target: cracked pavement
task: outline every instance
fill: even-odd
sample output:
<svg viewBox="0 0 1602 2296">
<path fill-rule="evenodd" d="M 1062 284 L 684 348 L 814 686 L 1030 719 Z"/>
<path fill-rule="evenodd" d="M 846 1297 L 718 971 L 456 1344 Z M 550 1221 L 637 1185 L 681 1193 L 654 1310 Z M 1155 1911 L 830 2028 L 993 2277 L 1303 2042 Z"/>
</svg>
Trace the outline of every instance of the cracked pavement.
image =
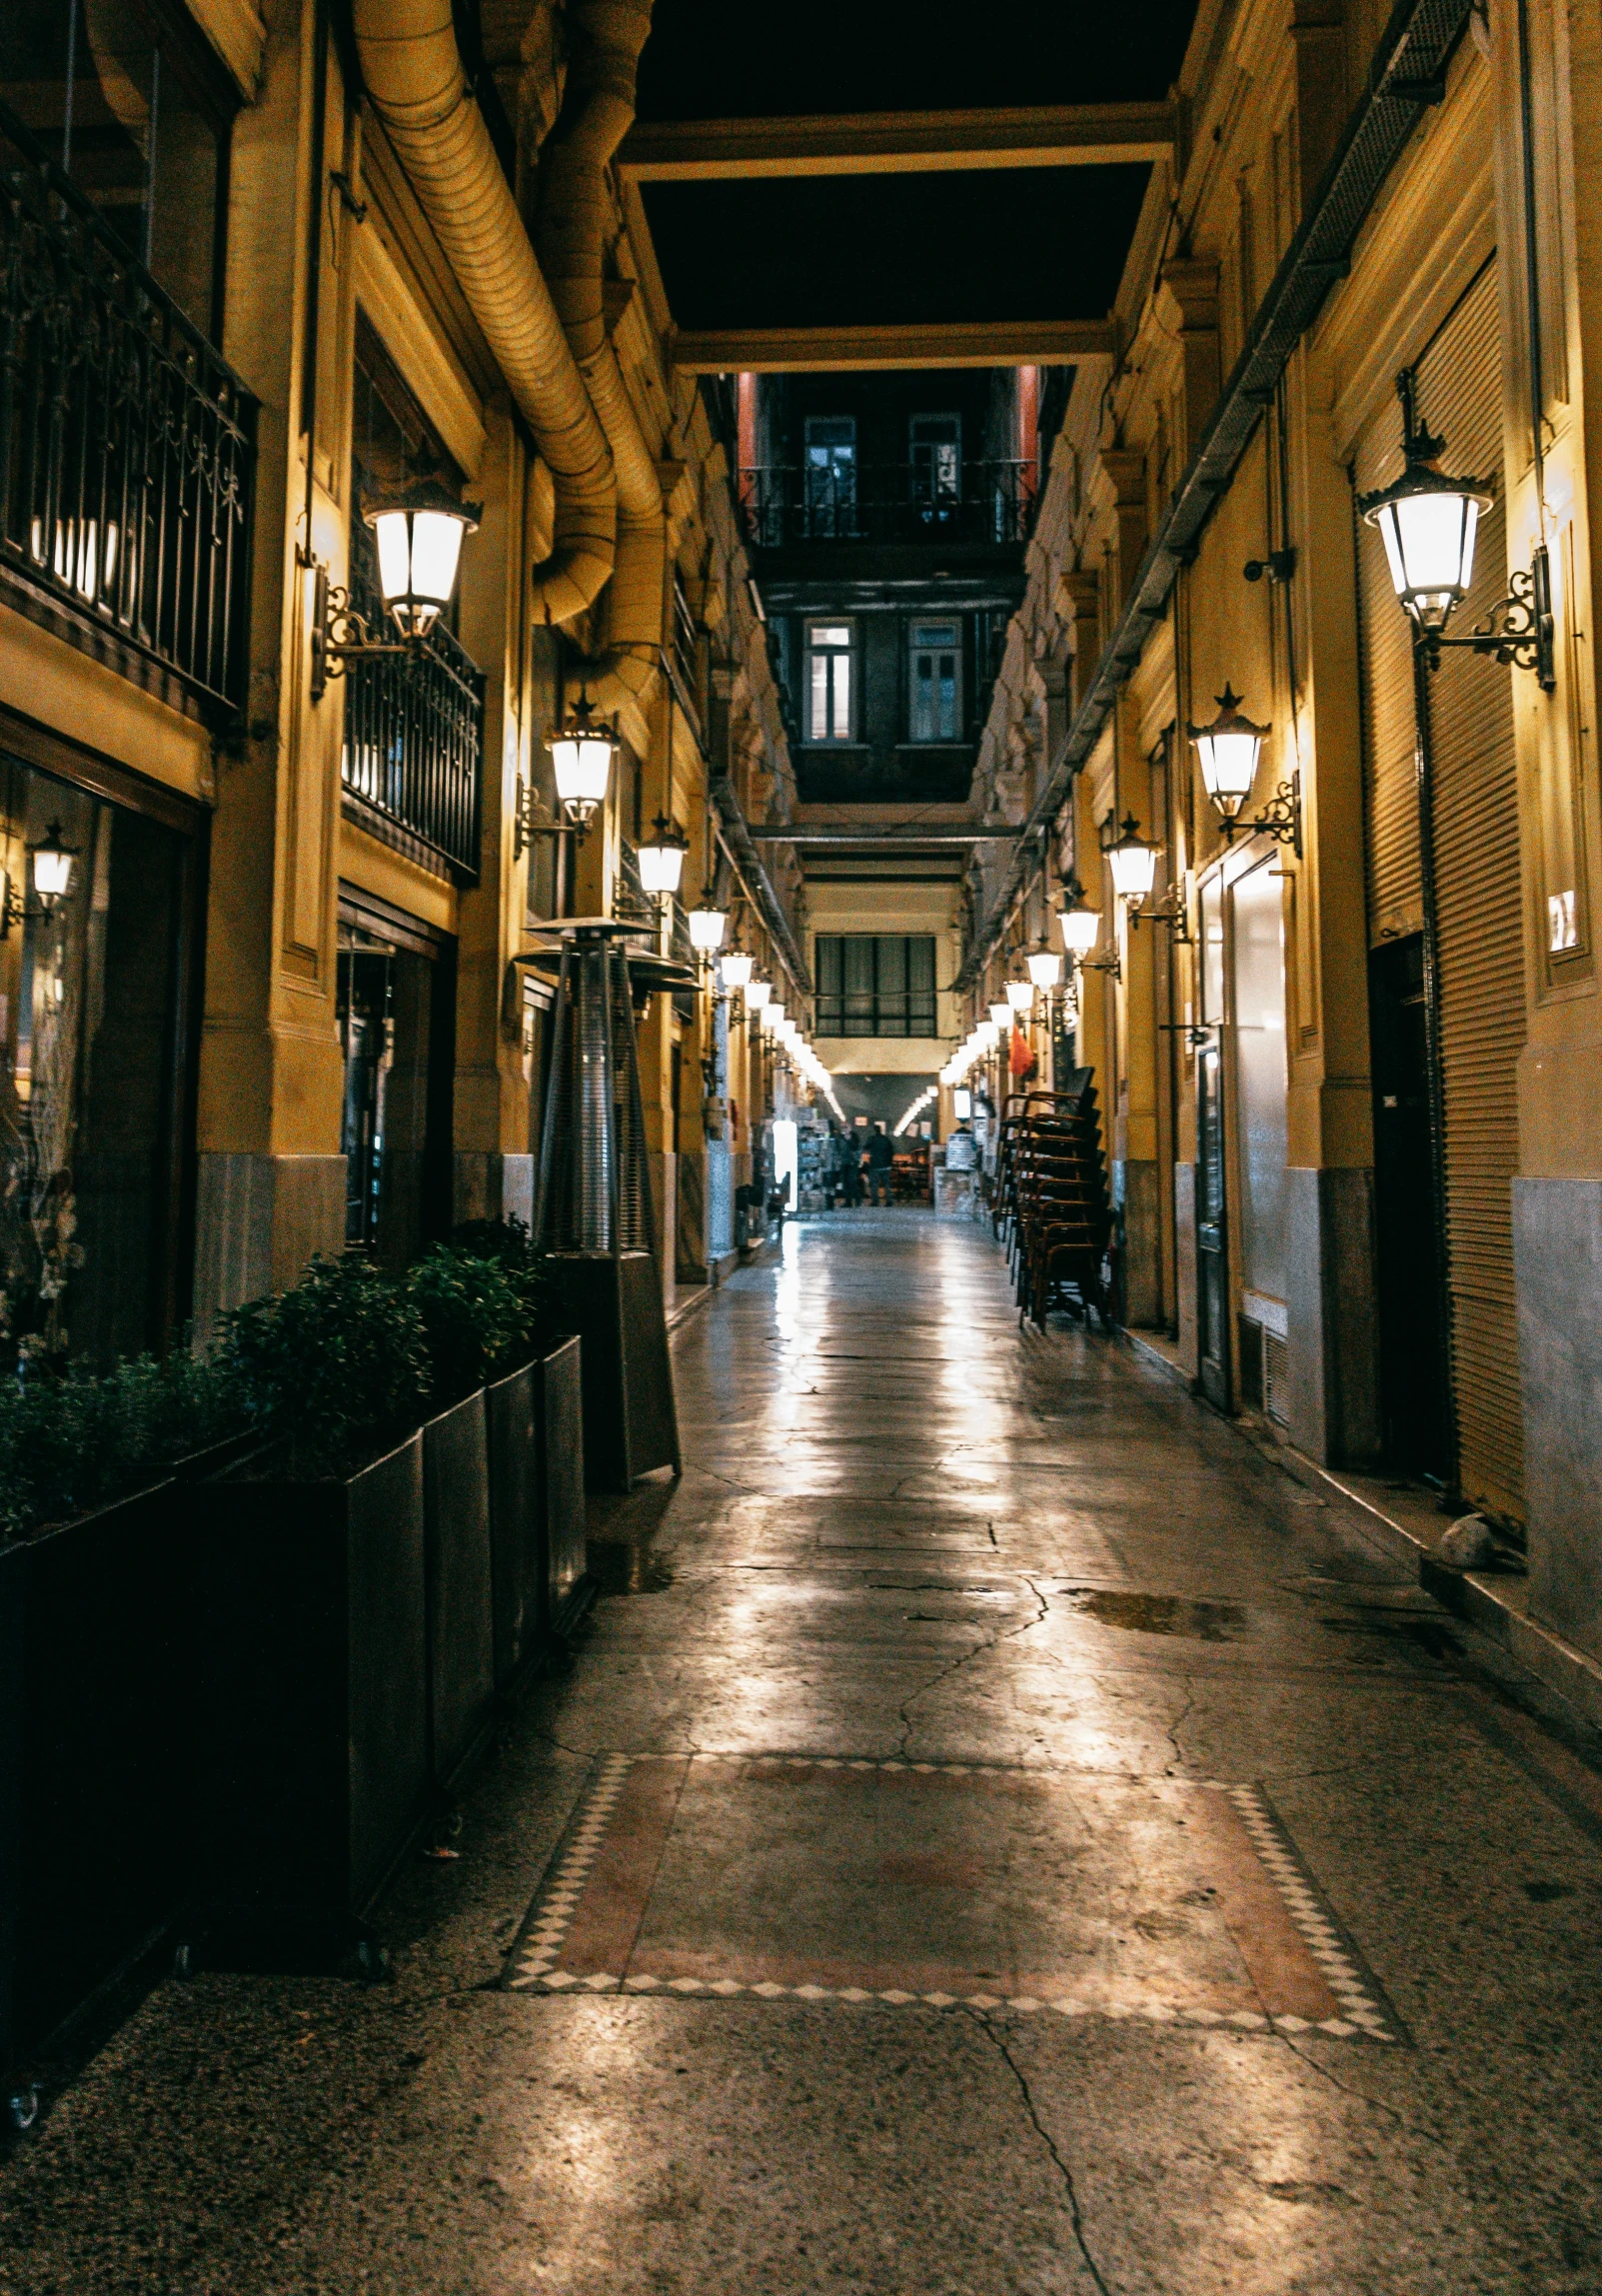
<svg viewBox="0 0 1602 2296">
<path fill-rule="evenodd" d="M 457 1859 L 409 1868 L 379 1913 L 393 1984 L 253 1973 L 159 1983 L 0 2165 L 0 2290 L 7 2296 L 1594 2296 L 1602 2281 L 1596 1973 L 1602 1944 L 1602 1800 L 1592 1739 L 1498 1651 L 1440 1611 L 1340 1507 L 1321 1502 L 1114 1336 L 1022 1332 L 988 1231 L 901 1208 L 793 1223 L 780 1262 L 743 1270 L 675 1339 L 687 1474 L 595 1507 L 592 1558 L 603 1593 L 568 1670 L 533 1686 L 464 1801 Z M 1005 1941 L 1068 1911 L 1132 2003 L 1089 2015 L 910 2001 L 505 1992 L 505 1960 L 599 1753 L 648 1754 L 961 1766 L 1040 1783 L 1029 1807 L 1081 1828 L 1103 1811 L 1184 1810 L 1192 1786 L 1261 1783 L 1351 1947 L 1396 2007 L 1406 2043 L 1158 2022 L 1138 2012 L 1141 1977 L 1227 1938 L 1208 1886 L 1180 1889 L 1148 1827 L 1064 1847 L 1044 1897 L 1015 1828 L 975 1882 Z M 828 1904 L 827 1829 L 807 1836 L 806 1866 L 764 1863 L 738 1830 L 707 1836 L 709 1890 L 760 1934 L 767 1902 Z M 902 1797 L 914 1830 L 885 1847 L 910 1932 L 921 1890 L 961 1894 L 916 1828 L 937 1778 Z M 698 1918 L 693 1840 L 682 1844 L 676 1915 Z M 700 1807 L 739 1812 L 735 1788 L 705 1786 Z M 815 1815 L 823 1781 L 784 1788 Z"/>
</svg>

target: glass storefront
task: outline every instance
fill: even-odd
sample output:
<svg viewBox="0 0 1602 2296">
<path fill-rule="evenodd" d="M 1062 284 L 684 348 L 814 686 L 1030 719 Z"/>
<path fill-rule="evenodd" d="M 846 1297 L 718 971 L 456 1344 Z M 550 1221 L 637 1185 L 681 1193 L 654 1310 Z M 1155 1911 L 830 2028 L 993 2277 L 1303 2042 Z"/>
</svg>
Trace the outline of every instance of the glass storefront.
<svg viewBox="0 0 1602 2296">
<path fill-rule="evenodd" d="M 0 753 L 0 856 L 4 910 L 0 928 L 0 1361 L 77 1356 L 102 1362 L 161 1343 L 187 1305 L 179 1290 L 185 1096 L 181 1039 L 190 840 L 164 823 L 103 800 Z"/>
</svg>

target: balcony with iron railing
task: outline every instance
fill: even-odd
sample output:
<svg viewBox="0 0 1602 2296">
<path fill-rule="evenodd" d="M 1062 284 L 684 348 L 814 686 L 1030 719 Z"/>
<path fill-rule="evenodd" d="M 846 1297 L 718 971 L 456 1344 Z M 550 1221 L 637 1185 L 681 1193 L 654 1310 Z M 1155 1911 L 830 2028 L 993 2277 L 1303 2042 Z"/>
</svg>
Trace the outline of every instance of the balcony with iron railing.
<svg viewBox="0 0 1602 2296">
<path fill-rule="evenodd" d="M 448 627 L 438 621 L 419 651 L 350 664 L 341 785 L 345 810 L 356 823 L 440 875 L 476 881 L 479 863 L 485 677 Z M 371 625 L 381 627 L 381 601 Z"/>
<path fill-rule="evenodd" d="M 750 542 L 755 549 L 773 551 L 818 545 L 1022 547 L 1031 532 L 1039 491 L 1033 462 L 1009 460 L 964 463 L 953 480 L 936 480 L 922 464 L 747 467 L 740 472 L 740 497 Z"/>
<path fill-rule="evenodd" d="M 247 680 L 249 566 L 257 404 L 253 395 L 6 107 L 0 108 L 0 597 L 140 682 L 223 723 L 244 707 Z"/>
</svg>

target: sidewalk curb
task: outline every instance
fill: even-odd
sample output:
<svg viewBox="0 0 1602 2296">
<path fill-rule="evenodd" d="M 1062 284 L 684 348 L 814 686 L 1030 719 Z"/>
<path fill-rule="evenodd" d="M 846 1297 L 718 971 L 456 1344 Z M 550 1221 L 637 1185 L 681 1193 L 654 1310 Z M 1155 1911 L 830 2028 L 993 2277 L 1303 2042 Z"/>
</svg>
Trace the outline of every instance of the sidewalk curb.
<svg viewBox="0 0 1602 2296">
<path fill-rule="evenodd" d="M 1248 1422 L 1216 1412 L 1238 1438 L 1305 1487 L 1334 1495 L 1359 1518 L 1354 1526 L 1398 1558 L 1415 1564 L 1420 1586 L 1448 1611 L 1480 1630 L 1560 1696 L 1593 1726 L 1602 1727 L 1602 1664 L 1529 1615 L 1510 1598 L 1505 1579 L 1445 1569 L 1434 1560 L 1426 1541 L 1369 1497 L 1280 1438 L 1258 1434 Z M 1192 1388 L 1183 1370 L 1138 1334 L 1125 1328 L 1122 1334 L 1133 1350 L 1189 1394 Z"/>
</svg>

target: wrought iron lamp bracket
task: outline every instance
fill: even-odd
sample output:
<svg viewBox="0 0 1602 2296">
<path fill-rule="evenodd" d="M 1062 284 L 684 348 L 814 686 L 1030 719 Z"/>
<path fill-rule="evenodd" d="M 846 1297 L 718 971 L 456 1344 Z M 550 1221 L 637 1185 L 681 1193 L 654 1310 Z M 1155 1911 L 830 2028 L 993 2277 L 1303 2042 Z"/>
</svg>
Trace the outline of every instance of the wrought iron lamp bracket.
<svg viewBox="0 0 1602 2296">
<path fill-rule="evenodd" d="M 1143 922 L 1166 926 L 1171 933 L 1175 945 L 1192 946 L 1193 941 L 1183 887 L 1175 884 L 1161 897 L 1150 897 L 1142 904 L 1128 906 L 1128 917 L 1131 930 Z"/>
<path fill-rule="evenodd" d="M 1463 648 L 1505 665 L 1535 672 L 1543 691 L 1553 691 L 1556 683 L 1554 632 L 1548 555 L 1544 545 L 1536 547 L 1530 569 L 1515 571 L 1510 578 L 1508 592 L 1469 633 L 1455 638 L 1436 631 L 1421 633 L 1418 641 L 1431 672 L 1439 668 L 1442 648 Z"/>
<path fill-rule="evenodd" d="M 1106 974 L 1116 981 L 1121 980 L 1121 961 L 1115 948 L 1105 957 L 1099 958 L 1087 956 L 1073 958 L 1075 971 L 1091 971 Z"/>
<path fill-rule="evenodd" d="M 1281 782 L 1261 815 L 1247 819 L 1226 815 L 1221 825 L 1226 845 L 1238 835 L 1263 835 L 1291 848 L 1298 860 L 1303 859 L 1302 814 L 1299 769 L 1287 781 Z"/>
<path fill-rule="evenodd" d="M 307 561 L 314 575 L 314 606 L 311 639 L 311 693 L 314 700 L 322 698 L 330 679 L 344 676 L 353 662 L 421 653 L 422 639 L 375 640 L 366 617 L 351 604 L 348 588 L 330 583 L 326 565 L 314 558 Z"/>
<path fill-rule="evenodd" d="M 569 819 L 555 814 L 541 803 L 532 785 L 520 775 L 517 787 L 517 801 L 514 828 L 514 860 L 520 858 L 538 839 L 572 837 L 578 847 L 582 847 L 589 833 L 590 815 Z"/>
</svg>

